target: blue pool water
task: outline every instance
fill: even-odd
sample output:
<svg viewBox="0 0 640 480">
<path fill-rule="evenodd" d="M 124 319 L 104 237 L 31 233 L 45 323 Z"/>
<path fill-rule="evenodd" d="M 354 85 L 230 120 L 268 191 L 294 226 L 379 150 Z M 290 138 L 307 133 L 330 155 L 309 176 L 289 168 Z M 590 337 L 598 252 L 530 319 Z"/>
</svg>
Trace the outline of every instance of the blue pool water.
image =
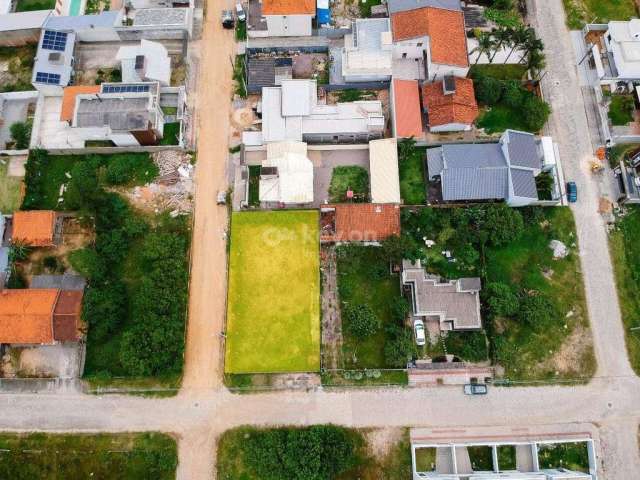
<svg viewBox="0 0 640 480">
<path fill-rule="evenodd" d="M 70 0 L 71 4 L 70 3 L 69 16 L 76 16 L 80 15 L 80 11 L 82 3 L 82 0 Z"/>
</svg>

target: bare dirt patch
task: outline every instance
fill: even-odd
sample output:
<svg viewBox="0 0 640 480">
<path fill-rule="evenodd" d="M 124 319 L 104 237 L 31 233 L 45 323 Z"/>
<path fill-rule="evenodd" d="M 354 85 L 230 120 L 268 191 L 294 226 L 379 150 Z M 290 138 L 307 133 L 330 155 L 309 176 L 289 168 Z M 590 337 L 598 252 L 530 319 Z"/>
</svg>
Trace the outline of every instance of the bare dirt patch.
<svg viewBox="0 0 640 480">
<path fill-rule="evenodd" d="M 591 363 L 595 362 L 593 351 L 593 345 L 591 332 L 579 324 L 575 326 L 574 330 L 561 347 L 550 359 L 540 365 L 542 370 L 555 369 L 557 374 L 565 374 L 578 373 L 584 369 L 585 363 Z"/>
<path fill-rule="evenodd" d="M 406 429 L 399 427 L 392 427 L 388 428 L 384 428 L 371 430 L 365 433 L 365 437 L 367 444 L 368 453 L 374 458 L 383 458 L 387 456 L 395 445 L 403 439 Z"/>
</svg>

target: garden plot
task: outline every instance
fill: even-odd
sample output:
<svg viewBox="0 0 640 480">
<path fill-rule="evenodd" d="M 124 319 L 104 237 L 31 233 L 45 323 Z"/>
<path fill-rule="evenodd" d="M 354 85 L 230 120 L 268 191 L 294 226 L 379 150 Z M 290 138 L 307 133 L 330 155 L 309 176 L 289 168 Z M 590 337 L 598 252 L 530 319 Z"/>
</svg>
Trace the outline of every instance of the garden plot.
<svg viewBox="0 0 640 480">
<path fill-rule="evenodd" d="M 234 213 L 232 217 L 225 366 L 225 373 L 298 372 L 318 371 L 320 367 L 320 300 L 318 211 L 280 211 Z"/>
</svg>

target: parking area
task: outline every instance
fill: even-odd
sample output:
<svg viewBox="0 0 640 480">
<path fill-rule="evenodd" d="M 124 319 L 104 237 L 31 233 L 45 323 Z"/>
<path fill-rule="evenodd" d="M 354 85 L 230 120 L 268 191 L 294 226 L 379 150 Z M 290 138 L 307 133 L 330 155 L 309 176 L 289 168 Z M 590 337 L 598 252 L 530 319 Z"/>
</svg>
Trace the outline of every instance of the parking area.
<svg viewBox="0 0 640 480">
<path fill-rule="evenodd" d="M 3 352 L 0 373 L 3 378 L 22 378 L 29 377 L 70 379 L 71 378 L 78 378 L 81 374 L 85 344 L 72 342 L 53 345 L 46 345 L 31 347 L 12 347 L 6 346 Z"/>
</svg>

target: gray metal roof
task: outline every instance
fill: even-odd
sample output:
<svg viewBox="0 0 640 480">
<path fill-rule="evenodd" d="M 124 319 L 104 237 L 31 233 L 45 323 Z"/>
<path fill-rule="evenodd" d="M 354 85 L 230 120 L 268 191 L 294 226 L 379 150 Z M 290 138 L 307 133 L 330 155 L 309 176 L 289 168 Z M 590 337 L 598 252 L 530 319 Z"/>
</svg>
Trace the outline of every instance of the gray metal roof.
<svg viewBox="0 0 640 480">
<path fill-rule="evenodd" d="M 86 283 L 85 279 L 79 275 L 65 273 L 61 275 L 49 275 L 45 274 L 41 275 L 34 275 L 31 281 L 30 288 L 41 289 L 57 289 L 79 291 L 84 290 Z"/>
<path fill-rule="evenodd" d="M 427 167 L 429 179 L 432 180 L 436 176 L 441 174 L 444 167 L 443 159 L 442 154 L 442 148 L 438 147 L 439 148 L 433 148 L 427 149 Z"/>
<path fill-rule="evenodd" d="M 535 178 L 532 171 L 515 168 L 510 168 L 514 196 L 536 199 L 538 198 Z"/>
<path fill-rule="evenodd" d="M 49 29 L 65 31 L 66 30 L 72 31 L 80 29 L 100 27 L 113 27 L 120 15 L 120 11 L 114 10 L 116 11 L 107 11 L 97 14 L 92 15 L 70 16 L 50 16 L 45 23 L 45 28 Z"/>
<path fill-rule="evenodd" d="M 262 59 L 250 58 L 247 63 L 248 83 L 251 86 L 264 87 L 271 86 L 275 86 L 275 58 L 270 58 Z"/>
<path fill-rule="evenodd" d="M 461 11 L 461 4 L 460 0 L 388 0 L 388 8 L 389 14 L 421 8 L 429 7 L 438 8 L 457 11 Z"/>
<path fill-rule="evenodd" d="M 513 166 L 535 169 L 540 169 L 543 162 L 542 154 L 540 150 L 539 144 L 534 135 L 528 133 L 509 130 L 505 134 L 505 140 L 508 142 L 507 147 L 509 158 L 509 163 Z"/>
<path fill-rule="evenodd" d="M 481 291 L 481 279 L 477 277 L 470 277 L 468 278 L 461 278 L 458 280 L 460 291 Z"/>
<path fill-rule="evenodd" d="M 147 128 L 152 118 L 148 109 L 149 101 L 149 96 L 131 97 L 106 98 L 101 94 L 100 99 L 96 98 L 81 98 L 78 104 L 76 114 L 76 127 L 99 127 L 108 126 L 115 131 L 124 131 L 143 130 Z"/>
<path fill-rule="evenodd" d="M 446 145 L 442 146 L 444 158 L 446 168 L 483 168 L 506 167 L 507 163 L 499 143 L 487 143 L 485 144 L 466 144 Z"/>
<path fill-rule="evenodd" d="M 136 11 L 133 23 L 134 26 L 165 25 L 185 25 L 187 21 L 188 8 L 149 8 L 147 9 L 138 9 Z"/>
<path fill-rule="evenodd" d="M 508 198 L 508 170 L 505 168 L 446 168 L 442 174 L 442 196 L 444 201 L 499 200 Z"/>
<path fill-rule="evenodd" d="M 388 18 L 371 18 L 367 19 L 357 19 L 353 26 L 354 44 L 359 50 L 366 51 L 376 51 L 382 49 L 382 33 L 390 31 L 390 24 Z"/>
</svg>

